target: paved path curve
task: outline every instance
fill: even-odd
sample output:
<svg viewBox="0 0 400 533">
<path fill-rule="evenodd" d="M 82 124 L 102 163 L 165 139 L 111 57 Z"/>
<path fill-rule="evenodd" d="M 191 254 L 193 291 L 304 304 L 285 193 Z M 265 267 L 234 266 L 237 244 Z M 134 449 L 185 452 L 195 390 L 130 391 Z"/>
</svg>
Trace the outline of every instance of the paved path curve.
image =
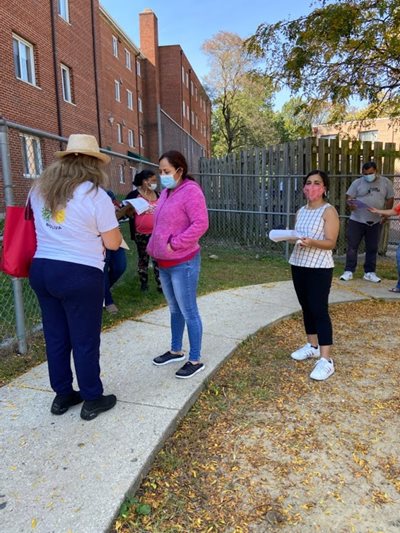
<svg viewBox="0 0 400 533">
<path fill-rule="evenodd" d="M 203 296 L 199 300 L 204 329 L 203 353 L 206 370 L 189 380 L 177 380 L 174 375 L 177 365 L 157 367 L 151 364 L 152 358 L 168 349 L 169 333 L 169 314 L 166 308 L 142 315 L 139 319 L 127 321 L 102 334 L 102 374 L 107 393 L 115 393 L 119 399 L 116 408 L 88 423 L 79 418 L 80 406 L 72 408 L 63 416 L 55 417 L 49 411 L 53 395 L 48 383 L 46 364 L 38 366 L 0 390 L 0 533 L 100 533 L 108 530 L 127 493 L 136 489 L 150 466 L 156 453 L 197 398 L 205 382 L 234 350 L 238 344 L 259 329 L 300 310 L 290 281 L 232 289 Z M 400 298 L 388 290 L 395 282 L 383 281 L 379 286 L 360 280 L 346 283 L 335 280 L 330 301 L 334 303 L 373 298 Z M 336 362 L 340 375 L 340 358 Z"/>
</svg>

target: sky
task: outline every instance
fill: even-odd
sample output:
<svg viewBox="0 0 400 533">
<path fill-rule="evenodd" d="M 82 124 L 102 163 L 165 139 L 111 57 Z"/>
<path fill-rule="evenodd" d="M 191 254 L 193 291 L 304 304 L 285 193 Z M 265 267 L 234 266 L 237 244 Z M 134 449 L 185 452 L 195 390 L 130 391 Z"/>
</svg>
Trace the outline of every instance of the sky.
<svg viewBox="0 0 400 533">
<path fill-rule="evenodd" d="M 182 0 L 99 0 L 102 6 L 132 40 L 138 48 L 140 44 L 139 33 L 139 13 L 149 7 L 158 17 L 159 41 L 159 46 L 179 44 L 183 49 L 198 77 L 202 82 L 209 69 L 206 56 L 201 49 L 202 44 L 220 31 L 226 31 L 238 34 L 242 39 L 254 34 L 259 24 L 266 22 L 270 23 L 289 18 L 293 19 L 309 13 L 313 8 L 310 0 L 202 0 L 198 1 Z M 283 90 L 277 96 L 275 102 L 275 108 L 279 109 L 290 96 L 289 91 Z"/>
</svg>

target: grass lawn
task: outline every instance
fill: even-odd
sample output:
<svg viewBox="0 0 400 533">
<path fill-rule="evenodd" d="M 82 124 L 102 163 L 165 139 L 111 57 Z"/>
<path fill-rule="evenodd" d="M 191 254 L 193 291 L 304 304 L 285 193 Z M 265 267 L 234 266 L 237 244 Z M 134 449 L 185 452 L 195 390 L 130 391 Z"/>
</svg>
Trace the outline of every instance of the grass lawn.
<svg viewBox="0 0 400 533">
<path fill-rule="evenodd" d="M 216 247 L 207 242 L 202 248 L 202 268 L 199 286 L 199 295 L 235 287 L 290 279 L 290 268 L 286 260 L 280 256 L 274 256 L 238 247 L 233 250 L 226 247 Z M 135 244 L 130 241 L 128 224 L 122 224 L 122 230 L 126 241 L 132 248 L 127 252 L 128 264 L 126 272 L 113 288 L 113 298 L 120 311 L 115 315 L 104 313 L 103 328 L 107 329 L 124 320 L 135 318 L 158 307 L 165 305 L 164 297 L 156 291 L 152 270 L 148 273 L 150 289 L 146 294 L 139 291 L 139 280 L 137 274 L 137 257 Z M 29 338 L 29 349 L 26 355 L 17 355 L 11 350 L 3 350 L 0 354 L 0 387 L 19 375 L 45 360 L 43 337 L 40 333 Z M 13 320 L 12 296 L 11 283 L 0 293 L 0 307 L 2 311 L 0 319 L 0 331 L 2 328 L 2 322 Z M 390 279 L 397 279 L 395 258 L 379 258 L 379 274 Z M 26 280 L 24 280 L 24 293 L 28 294 L 29 308 L 28 325 L 40 322 L 39 310 L 33 294 L 29 295 L 30 289 Z M 334 271 L 337 276 L 343 271 L 342 261 L 338 260 Z M 361 278 L 361 273 L 356 274 Z"/>
</svg>

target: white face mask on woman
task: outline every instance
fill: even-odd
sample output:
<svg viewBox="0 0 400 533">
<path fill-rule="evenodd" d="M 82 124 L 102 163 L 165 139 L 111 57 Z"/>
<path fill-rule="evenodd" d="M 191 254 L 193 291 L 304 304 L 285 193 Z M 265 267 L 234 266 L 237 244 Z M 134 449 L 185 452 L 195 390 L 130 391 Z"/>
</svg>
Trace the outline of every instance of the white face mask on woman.
<svg viewBox="0 0 400 533">
<path fill-rule="evenodd" d="M 151 183 L 148 185 L 151 190 L 154 191 L 157 189 L 158 184 L 156 183 Z"/>
</svg>

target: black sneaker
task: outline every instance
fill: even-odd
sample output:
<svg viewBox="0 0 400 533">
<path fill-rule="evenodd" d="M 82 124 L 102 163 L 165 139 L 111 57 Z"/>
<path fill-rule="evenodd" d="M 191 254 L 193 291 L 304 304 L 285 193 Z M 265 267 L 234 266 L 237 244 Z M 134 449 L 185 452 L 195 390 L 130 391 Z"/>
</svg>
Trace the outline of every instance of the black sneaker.
<svg viewBox="0 0 400 533">
<path fill-rule="evenodd" d="M 197 373 L 201 371 L 205 368 L 204 364 L 201 363 L 195 364 L 189 361 L 184 364 L 182 368 L 175 373 L 175 377 L 184 379 L 189 378 L 193 376 Z"/>
<path fill-rule="evenodd" d="M 51 408 L 51 413 L 57 415 L 63 414 L 68 411 L 69 408 L 82 402 L 83 402 L 80 392 L 74 391 L 67 395 L 59 395 L 57 394 L 52 403 Z"/>
<path fill-rule="evenodd" d="M 167 351 L 167 352 L 153 359 L 153 364 L 157 366 L 160 366 L 175 362 L 177 362 L 181 361 L 185 359 L 185 355 L 183 354 L 173 354 L 169 351 Z"/>
<path fill-rule="evenodd" d="M 115 406 L 117 399 L 115 395 L 111 394 L 112 395 L 102 396 L 95 400 L 86 400 L 83 405 L 81 411 L 81 418 L 85 420 L 91 420 L 97 417 L 101 413 L 111 409 Z"/>
</svg>

